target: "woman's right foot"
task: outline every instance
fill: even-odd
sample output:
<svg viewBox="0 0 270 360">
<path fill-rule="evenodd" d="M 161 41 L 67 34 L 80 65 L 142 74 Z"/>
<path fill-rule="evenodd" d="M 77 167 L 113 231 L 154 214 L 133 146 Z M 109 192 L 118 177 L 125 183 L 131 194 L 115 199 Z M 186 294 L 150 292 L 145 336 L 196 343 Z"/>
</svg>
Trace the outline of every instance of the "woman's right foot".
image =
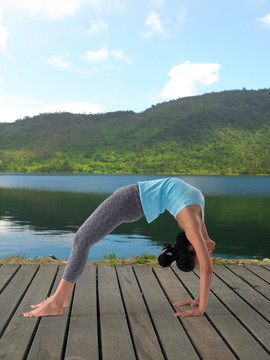
<svg viewBox="0 0 270 360">
<path fill-rule="evenodd" d="M 26 317 L 33 317 L 54 316 L 61 316 L 63 313 L 63 307 L 67 307 L 68 306 L 68 302 L 65 303 L 65 306 L 59 305 L 59 303 L 55 301 L 53 297 L 49 297 L 41 303 L 36 305 L 34 305 L 30 306 L 35 310 L 31 310 L 33 311 L 22 314 Z"/>
</svg>

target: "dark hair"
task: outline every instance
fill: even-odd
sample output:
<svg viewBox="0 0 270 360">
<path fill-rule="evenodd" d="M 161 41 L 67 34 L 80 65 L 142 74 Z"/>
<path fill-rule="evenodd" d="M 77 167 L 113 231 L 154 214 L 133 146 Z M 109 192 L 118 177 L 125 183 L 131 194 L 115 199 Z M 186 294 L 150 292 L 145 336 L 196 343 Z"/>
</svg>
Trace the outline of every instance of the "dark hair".
<svg viewBox="0 0 270 360">
<path fill-rule="evenodd" d="M 174 247 L 170 244 L 166 244 L 161 255 L 158 258 L 159 265 L 166 267 L 170 266 L 173 261 L 175 261 L 179 269 L 186 272 L 192 271 L 194 268 L 194 261 L 195 251 L 190 249 L 190 243 L 186 236 L 185 231 L 178 234 L 176 239 L 176 243 Z"/>
</svg>

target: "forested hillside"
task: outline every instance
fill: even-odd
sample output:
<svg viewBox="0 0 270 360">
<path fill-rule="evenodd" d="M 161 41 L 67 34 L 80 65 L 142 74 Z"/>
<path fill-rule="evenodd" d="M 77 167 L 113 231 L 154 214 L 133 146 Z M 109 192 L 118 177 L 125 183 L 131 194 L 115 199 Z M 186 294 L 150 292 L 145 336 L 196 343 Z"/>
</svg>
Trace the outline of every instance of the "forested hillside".
<svg viewBox="0 0 270 360">
<path fill-rule="evenodd" d="M 0 171 L 41 172 L 151 173 L 170 174 L 270 174 L 270 89 L 255 91 L 242 90 L 207 94 L 200 96 L 184 98 L 156 105 L 142 113 L 120 112 L 92 115 L 73 114 L 67 113 L 44 114 L 10 123 L 0 123 Z"/>
</svg>

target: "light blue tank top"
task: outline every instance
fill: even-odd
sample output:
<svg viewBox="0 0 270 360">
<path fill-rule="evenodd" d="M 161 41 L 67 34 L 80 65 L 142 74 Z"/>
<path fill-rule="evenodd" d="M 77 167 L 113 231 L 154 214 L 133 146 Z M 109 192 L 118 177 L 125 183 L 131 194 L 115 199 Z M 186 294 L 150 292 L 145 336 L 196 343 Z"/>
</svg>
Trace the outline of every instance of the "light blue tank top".
<svg viewBox="0 0 270 360">
<path fill-rule="evenodd" d="M 202 220 L 204 223 L 204 198 L 200 190 L 177 178 L 167 178 L 163 179 L 142 182 L 138 182 L 140 193 L 140 197 L 144 213 L 148 223 L 150 223 L 158 217 L 162 213 L 167 210 L 175 217 L 184 208 L 193 204 L 197 204 L 201 206 Z"/>
</svg>

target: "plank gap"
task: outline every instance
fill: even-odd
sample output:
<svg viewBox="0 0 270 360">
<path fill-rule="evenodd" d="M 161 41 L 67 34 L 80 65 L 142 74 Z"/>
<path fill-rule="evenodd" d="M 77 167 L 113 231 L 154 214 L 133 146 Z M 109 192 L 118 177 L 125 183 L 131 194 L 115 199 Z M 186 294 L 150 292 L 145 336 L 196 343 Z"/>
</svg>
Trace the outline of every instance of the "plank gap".
<svg viewBox="0 0 270 360">
<path fill-rule="evenodd" d="M 212 326 L 224 342 L 234 355 L 236 358 L 238 360 L 240 359 L 236 352 L 235 352 L 233 348 L 226 339 L 223 335 L 221 331 L 219 329 L 211 319 L 209 315 L 207 314 L 207 310 L 204 314 L 207 319 Z M 210 289 L 212 295 L 224 306 L 230 311 L 217 295 Z M 200 279 L 199 275 L 194 270 L 193 272 L 198 279 Z M 230 312 L 232 316 L 238 320 L 234 314 Z M 258 340 L 256 339 L 255 339 L 256 341 Z"/>
<path fill-rule="evenodd" d="M 119 279 L 119 275 L 118 275 L 116 267 L 114 267 L 115 269 L 116 276 L 119 289 L 122 303 L 123 305 L 125 315 L 127 322 L 128 329 L 129 331 L 132 344 L 134 353 L 135 355 L 136 360 L 138 360 L 138 356 L 134 340 L 134 335 L 133 335 L 131 326 L 130 321 L 128 314 L 128 313 L 124 299 L 123 293 Z"/>
<path fill-rule="evenodd" d="M 99 360 L 102 360 L 103 356 L 102 355 L 102 346 L 101 327 L 101 319 L 100 308 L 99 293 L 99 289 L 98 270 L 98 266 L 96 266 L 96 304 L 97 320 L 97 324 L 98 342 L 99 356 Z"/>
<path fill-rule="evenodd" d="M 180 322 L 182 326 L 184 331 L 193 347 L 199 358 L 202 359 L 202 356 L 201 356 L 199 351 L 195 345 L 191 337 L 187 331 L 186 327 L 183 323 L 181 317 L 177 317 L 178 321 Z M 174 313 L 175 311 L 175 309 L 168 296 L 160 281 L 160 280 L 155 272 L 155 271 L 152 270 L 161 288 L 171 307 Z M 194 300 L 194 298 L 191 292 L 190 291 L 181 280 L 173 270 L 173 268 L 174 267 L 170 266 L 171 269 L 176 276 L 179 281 L 187 292 L 188 292 L 189 296 L 191 296 Z"/>
<path fill-rule="evenodd" d="M 251 303 L 247 301 L 245 297 L 240 294 L 236 291 L 234 290 L 239 289 L 238 285 L 237 287 L 232 287 L 228 282 L 215 272 L 214 271 L 215 276 L 216 276 L 227 286 L 240 298 L 251 308 L 258 314 L 266 321 L 269 323 L 270 323 L 269 319 L 261 312 Z M 231 272 L 236 276 L 243 281 L 239 276 L 229 269 L 227 269 Z M 267 300 L 269 300 L 266 298 L 260 293 L 256 291 L 256 292 L 262 296 Z M 248 284 L 251 288 L 252 289 L 254 290 L 254 288 Z M 225 268 L 227 268 L 226 265 Z"/>
<path fill-rule="evenodd" d="M 254 274 L 258 277 L 264 281 L 268 284 L 270 285 L 270 280 L 268 281 L 264 276 L 257 271 L 256 271 L 258 267 L 257 266 L 255 267 L 256 266 L 251 267 L 249 266 L 245 266 L 245 269 L 249 270 L 252 274 Z M 258 269 L 263 269 L 267 271 L 264 267 L 260 266 L 261 267 Z"/>
<path fill-rule="evenodd" d="M 263 296 L 268 302 L 269 300 L 269 296 L 262 291 L 262 287 L 264 290 L 264 288 L 269 287 L 269 283 L 255 273 L 244 267 L 239 269 L 240 268 L 229 267 L 228 269 L 235 275 L 239 278 L 246 284 L 254 290 L 261 296 Z M 244 270 L 247 274 L 246 273 L 247 277 L 248 277 L 249 273 L 251 276 L 251 278 L 245 278 L 244 274 L 239 273 L 238 274 L 239 270 Z M 264 284 L 262 285 L 260 285 L 258 284 L 259 280 Z M 254 278 L 256 278 L 256 282 L 254 284 Z M 252 278 L 253 276 L 253 280 Z"/>
<path fill-rule="evenodd" d="M 212 320 L 211 320 L 206 311 L 205 310 L 204 316 L 216 332 L 222 340 L 230 350 L 237 360 L 239 360 L 239 357 L 230 345 L 226 339 L 219 330 L 218 328 Z M 192 298 L 195 299 L 195 296 L 194 296 L 192 291 L 189 289 L 187 285 L 185 285 L 184 281 L 182 281 L 178 274 L 173 270 L 173 266 L 172 269 L 179 281 L 183 286 Z M 199 279 L 200 279 L 199 275 L 194 271 L 192 271 L 195 276 Z M 190 339 L 191 342 L 194 346 L 195 350 L 197 349 L 193 343 L 192 340 L 188 334 L 188 332 L 187 335 Z M 223 304 L 217 296 L 216 297 L 214 293 L 212 293 L 213 295 L 214 296 Z M 187 332 L 185 328 L 184 326 L 183 326 L 186 332 Z M 199 352 L 198 355 L 200 356 Z"/>
<path fill-rule="evenodd" d="M 218 295 L 211 290 L 212 293 L 231 314 L 245 329 L 262 347 L 269 355 L 270 353 L 269 349 L 264 345 L 264 344 L 249 327 L 250 326 L 246 325 L 244 321 L 235 313 L 233 311 Z M 267 321 L 267 320 L 248 303 L 236 292 L 230 286 L 230 288 L 235 294 L 237 296 L 240 298 L 258 314 L 262 317 Z M 227 283 L 220 277 L 216 274 L 213 274 L 218 278 L 227 286 L 229 287 Z"/>
<path fill-rule="evenodd" d="M 165 360 L 169 360 L 167 357 L 165 350 L 162 343 L 161 339 L 159 335 L 158 330 L 153 319 L 150 309 L 148 305 L 145 297 L 141 286 L 135 270 L 133 266 L 132 268 L 133 272 L 139 288 L 140 292 L 146 308 L 150 320 L 158 342 L 163 356 Z"/>
<path fill-rule="evenodd" d="M 0 332 L 0 338 L 1 338 L 9 324 L 17 310 L 20 305 L 21 302 L 27 292 L 33 281 L 40 267 L 39 265 L 37 268 L 30 279 L 30 280 L 28 284 L 25 289 L 19 297 L 13 309 L 9 315 L 7 319 L 5 324 L 4 324 L 2 329 Z M 14 273 L 14 275 L 12 278 L 16 275 Z"/>
<path fill-rule="evenodd" d="M 0 295 L 12 280 L 16 274 L 19 270 L 21 266 L 20 264 L 10 276 L 0 290 Z"/>
<path fill-rule="evenodd" d="M 62 360 L 66 359 L 65 358 L 66 349 L 68 336 L 70 324 L 71 318 L 72 309 L 73 305 L 73 302 L 76 290 L 76 284 L 74 284 L 71 296 L 69 301 L 70 301 L 67 318 L 67 320 L 64 337 L 63 341 L 62 352 L 60 358 Z"/>
</svg>

